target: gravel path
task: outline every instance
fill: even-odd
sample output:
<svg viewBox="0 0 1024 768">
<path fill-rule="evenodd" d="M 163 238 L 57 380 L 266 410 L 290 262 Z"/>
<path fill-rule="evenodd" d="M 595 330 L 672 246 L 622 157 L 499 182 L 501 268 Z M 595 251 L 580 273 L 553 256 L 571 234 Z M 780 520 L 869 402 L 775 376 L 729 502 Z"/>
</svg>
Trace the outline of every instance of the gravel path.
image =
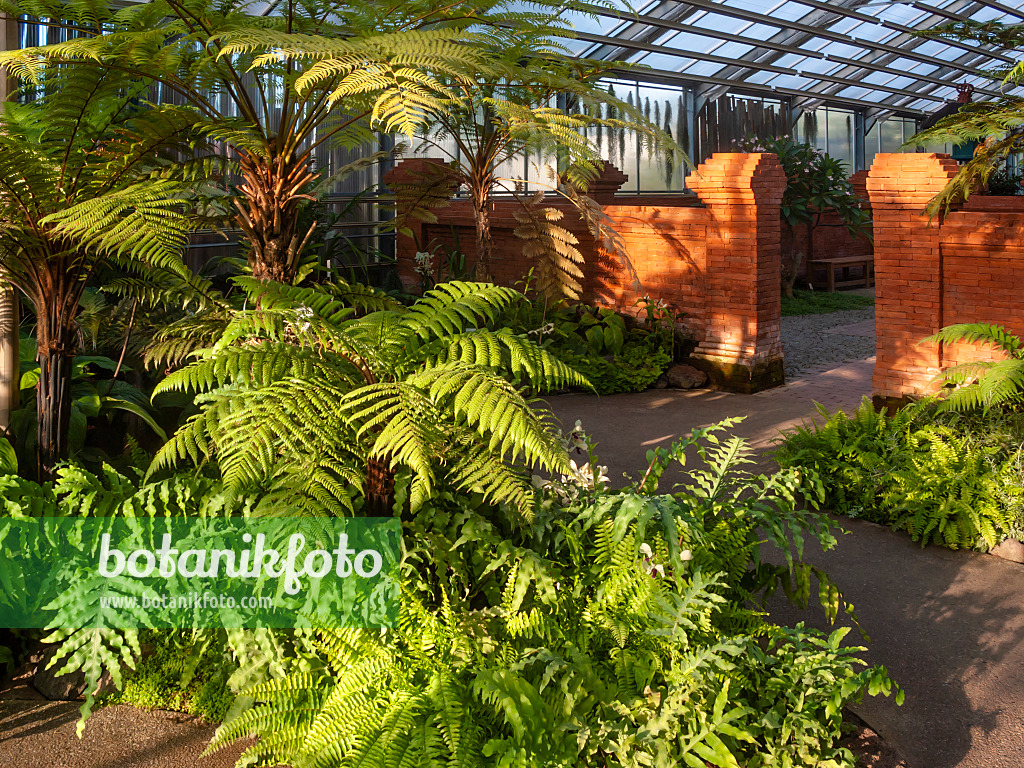
<svg viewBox="0 0 1024 768">
<path fill-rule="evenodd" d="M 875 337 L 871 329 L 874 319 L 874 307 L 826 314 L 782 317 L 782 336 L 785 359 L 785 373 L 787 382 L 801 379 L 806 372 L 832 367 L 848 361 L 865 359 L 875 355 Z M 846 333 L 830 332 L 830 328 L 850 331 Z M 850 328 L 844 326 L 859 326 Z"/>
</svg>

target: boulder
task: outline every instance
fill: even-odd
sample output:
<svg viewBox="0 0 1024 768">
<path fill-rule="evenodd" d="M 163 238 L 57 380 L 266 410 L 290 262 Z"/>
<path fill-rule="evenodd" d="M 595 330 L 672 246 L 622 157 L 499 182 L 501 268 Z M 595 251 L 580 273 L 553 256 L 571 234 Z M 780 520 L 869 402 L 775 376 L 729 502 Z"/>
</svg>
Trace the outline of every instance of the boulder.
<svg viewBox="0 0 1024 768">
<path fill-rule="evenodd" d="M 36 661 L 34 673 L 31 677 L 31 686 L 44 698 L 53 701 L 75 701 L 83 698 L 85 693 L 85 675 L 81 669 L 69 674 L 57 676 L 58 672 L 67 664 L 67 657 L 63 658 L 50 668 L 46 668 L 56 652 L 56 647 L 50 647 L 32 659 Z M 116 692 L 116 686 L 110 673 L 104 669 L 93 693 L 98 696 Z M 131 671 L 122 664 L 122 676 Z"/>
<path fill-rule="evenodd" d="M 669 386 L 681 389 L 690 389 L 702 386 L 707 382 L 707 375 L 702 371 L 692 366 L 683 364 L 673 364 L 666 373 Z"/>
<path fill-rule="evenodd" d="M 652 388 L 659 389 L 664 389 L 668 387 L 669 383 L 668 377 L 664 373 L 658 377 Z"/>
<path fill-rule="evenodd" d="M 56 651 L 56 647 L 50 647 L 40 655 L 32 681 L 32 686 L 45 698 L 52 701 L 72 701 L 80 698 L 84 695 L 85 683 L 84 674 L 81 670 L 57 677 L 57 673 L 67 664 L 67 657 L 63 658 L 51 667 L 47 668 Z"/>
<path fill-rule="evenodd" d="M 1024 564 L 1024 543 L 1016 539 L 1008 538 L 990 550 L 990 554 L 1018 563 Z"/>
</svg>

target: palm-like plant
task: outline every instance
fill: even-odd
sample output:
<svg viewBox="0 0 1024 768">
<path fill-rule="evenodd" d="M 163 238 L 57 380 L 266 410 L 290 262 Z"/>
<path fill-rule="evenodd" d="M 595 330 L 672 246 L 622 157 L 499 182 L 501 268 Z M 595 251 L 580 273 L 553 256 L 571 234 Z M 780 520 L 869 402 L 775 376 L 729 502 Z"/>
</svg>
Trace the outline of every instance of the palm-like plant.
<svg viewBox="0 0 1024 768">
<path fill-rule="evenodd" d="M 489 498 L 529 509 L 532 492 L 524 472 L 512 465 L 518 462 L 563 470 L 566 459 L 549 427 L 549 414 L 533 406 L 512 382 L 527 382 L 539 388 L 586 384 L 583 378 L 525 338 L 489 327 L 520 295 L 508 288 L 470 283 L 443 283 L 410 308 L 399 307 L 385 297 L 350 287 L 298 288 L 241 277 L 237 281 L 259 308 L 236 313 L 222 337 L 193 364 L 171 374 L 156 389 L 200 391 L 203 409 L 168 442 L 154 460 L 152 472 L 179 462 L 216 459 L 229 489 L 238 492 L 258 488 L 316 513 L 349 514 L 355 510 L 353 499 L 362 491 L 374 512 L 390 510 L 395 472 L 403 467 L 413 471 L 409 499 L 414 510 L 430 497 L 442 473 L 457 488 L 482 491 Z"/>
<path fill-rule="evenodd" d="M 542 36 L 523 35 L 503 51 L 491 53 L 505 62 L 501 79 L 454 82 L 445 109 L 434 113 L 430 127 L 419 136 L 417 152 L 440 153 L 449 163 L 424 170 L 424 177 L 396 191 L 401 196 L 400 214 L 422 219 L 432 197 L 417 198 L 416 186 L 463 187 L 472 203 L 476 238 L 475 280 L 491 280 L 490 267 L 493 249 L 489 217 L 495 192 L 513 195 L 523 206 L 515 215 L 520 225 L 516 234 L 527 242 L 524 246 L 537 261 L 537 289 L 550 299 L 579 297 L 582 258 L 574 236 L 559 224 L 565 213 L 552 207 L 541 207 L 542 195 L 525 195 L 526 179 L 501 177 L 501 166 L 526 159 L 536 162 L 536 178 L 528 183 L 555 193 L 573 206 L 599 243 L 631 267 L 623 244 L 599 205 L 584 193 L 605 166 L 600 149 L 588 136 L 588 132 L 603 129 L 638 132 L 646 150 L 682 153 L 669 136 L 644 116 L 642 110 L 618 98 L 599 82 L 612 66 L 609 62 L 565 58 Z"/>
<path fill-rule="evenodd" d="M 117 71 L 84 65 L 51 73 L 43 95 L 24 105 L 7 104 L 0 118 L 0 269 L 34 306 L 39 368 L 36 456 L 38 476 L 46 478 L 57 461 L 67 457 L 72 398 L 71 379 L 77 342 L 76 318 L 85 286 L 99 267 L 110 262 L 136 272 L 151 267 L 176 269 L 192 223 L 179 208 L 196 185 L 168 173 L 182 152 L 191 152 L 196 134 L 195 113 L 173 106 L 150 108 L 140 101 L 146 86 Z"/>
<path fill-rule="evenodd" d="M 52 64 L 98 59 L 108 65 L 153 78 L 162 99 L 191 104 L 213 128 L 213 133 L 237 156 L 240 181 L 231 219 L 245 237 L 252 274 L 261 280 L 293 281 L 303 246 L 316 226 L 299 227 L 298 211 L 314 197 L 309 187 L 322 178 L 312 159 L 317 149 L 334 145 L 356 146 L 376 141 L 371 127 L 410 132 L 440 107 L 445 87 L 437 77 L 475 77 L 486 65 L 469 29 L 484 20 L 496 25 L 520 15 L 501 13 L 502 0 L 455 4 L 418 0 L 384 8 L 371 0 L 315 0 L 309 3 L 283 2 L 258 7 L 249 0 L 161 0 L 122 7 L 83 0 L 27 0 L 21 5 L 3 3 L 0 8 L 48 26 L 73 30 L 68 42 L 6 53 L 0 59 L 13 75 L 34 81 L 46 75 Z M 297 67 L 291 54 L 298 47 L 308 66 Z"/>
<path fill-rule="evenodd" d="M 942 372 L 935 380 L 953 388 L 940 405 L 941 410 L 968 411 L 980 408 L 987 411 L 995 407 L 1018 402 L 1024 392 L 1024 341 L 1000 326 L 984 323 L 953 324 L 923 341 L 934 343 L 957 343 L 986 345 L 994 347 L 1005 355 L 1005 359 L 996 361 L 975 361 L 958 364 Z"/>
<path fill-rule="evenodd" d="M 1008 95 L 994 100 L 964 104 L 957 113 L 941 119 L 932 127 L 915 135 L 907 144 L 920 147 L 936 143 L 960 144 L 978 142 L 973 158 L 962 166 L 959 172 L 931 202 L 927 211 L 932 215 L 947 211 L 953 205 L 961 202 L 986 184 L 993 173 L 1010 158 L 1024 150 L 1024 133 L 1021 129 L 1024 118 L 1024 98 Z M 924 36 L 981 43 L 993 47 L 1007 55 L 1019 57 L 1024 48 L 1024 30 L 1017 24 L 1010 25 L 997 21 L 980 22 L 966 19 L 923 32 Z M 992 72 L 993 77 L 1003 79 L 1003 88 L 1024 85 L 1024 60 Z"/>
</svg>

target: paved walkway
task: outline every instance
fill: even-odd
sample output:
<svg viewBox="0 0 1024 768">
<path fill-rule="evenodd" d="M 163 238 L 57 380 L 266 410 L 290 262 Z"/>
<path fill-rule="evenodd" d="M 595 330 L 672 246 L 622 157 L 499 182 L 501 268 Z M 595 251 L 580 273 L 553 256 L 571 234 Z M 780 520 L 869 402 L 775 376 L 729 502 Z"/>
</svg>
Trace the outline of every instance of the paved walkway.
<svg viewBox="0 0 1024 768">
<path fill-rule="evenodd" d="M 862 626 L 872 639 L 865 658 L 872 664 L 884 664 L 906 691 L 906 704 L 898 709 L 890 699 L 870 699 L 853 709 L 904 755 L 910 768 L 1020 768 L 1024 765 L 1024 567 L 986 555 L 917 546 L 906 536 L 869 523 L 843 519 L 850 532 L 832 552 L 810 558 L 829 572 L 855 606 Z M 572 395 L 551 398 L 551 406 L 567 426 L 581 418 L 585 429 L 596 438 L 601 462 L 610 465 L 613 480 L 625 472 L 638 476 L 646 467 L 645 452 L 653 445 L 667 445 L 696 426 L 709 424 L 731 415 L 748 415 L 736 432 L 749 438 L 758 450 L 770 447 L 779 430 L 815 416 L 812 400 L 833 409 L 853 409 L 870 390 L 872 359 L 804 373 L 800 379 L 783 388 L 750 396 L 708 392 L 653 391 L 600 398 Z M 770 605 L 774 619 L 791 625 L 801 621 L 827 629 L 821 610 L 799 611 L 778 599 Z M 859 637 L 851 632 L 846 641 L 857 643 Z"/>
</svg>

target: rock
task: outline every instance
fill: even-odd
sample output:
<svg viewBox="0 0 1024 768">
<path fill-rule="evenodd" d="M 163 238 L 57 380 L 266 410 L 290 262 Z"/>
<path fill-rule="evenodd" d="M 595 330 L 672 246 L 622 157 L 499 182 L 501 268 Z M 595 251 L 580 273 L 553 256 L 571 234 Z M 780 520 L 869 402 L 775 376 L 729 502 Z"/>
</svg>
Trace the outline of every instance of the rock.
<svg viewBox="0 0 1024 768">
<path fill-rule="evenodd" d="M 67 664 L 67 657 L 63 658 L 50 668 L 46 668 L 55 654 L 56 648 L 50 647 L 41 653 L 34 656 L 32 660 L 35 664 L 34 674 L 30 676 L 31 686 L 46 699 L 53 701 L 75 701 L 83 698 L 85 693 L 85 675 L 81 670 L 57 677 L 57 673 Z M 116 692 L 116 686 L 109 671 L 103 670 L 93 695 L 104 695 Z M 131 670 L 122 663 L 121 671 L 123 676 L 128 674 Z M 145 654 L 153 646 L 143 645 L 141 649 Z"/>
<path fill-rule="evenodd" d="M 668 385 L 675 388 L 686 389 L 690 389 L 704 385 L 707 380 L 707 375 L 703 372 L 692 366 L 681 364 L 673 364 L 668 370 L 666 374 Z"/>
<path fill-rule="evenodd" d="M 53 701 L 72 701 L 80 698 L 84 695 L 85 683 L 84 674 L 81 670 L 57 677 L 57 673 L 67 664 L 67 658 L 63 658 L 51 667 L 47 668 L 56 652 L 56 647 L 46 649 L 39 659 L 32 681 L 32 686 L 47 699 Z"/>
<path fill-rule="evenodd" d="M 1024 564 L 1024 543 L 1016 539 L 1009 538 L 1005 540 L 992 549 L 989 554 L 1014 562 Z"/>
<path fill-rule="evenodd" d="M 652 388 L 659 389 L 664 389 L 668 387 L 669 383 L 668 377 L 664 373 L 658 377 Z"/>
</svg>

